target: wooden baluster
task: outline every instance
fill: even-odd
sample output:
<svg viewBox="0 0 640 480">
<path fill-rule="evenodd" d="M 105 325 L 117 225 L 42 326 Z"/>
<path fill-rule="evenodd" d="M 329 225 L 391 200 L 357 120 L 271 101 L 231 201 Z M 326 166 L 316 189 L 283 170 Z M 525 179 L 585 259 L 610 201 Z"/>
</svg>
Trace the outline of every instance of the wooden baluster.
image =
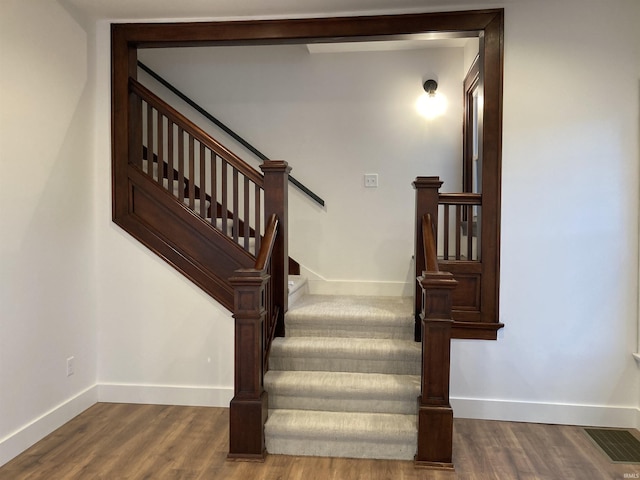
<svg viewBox="0 0 640 480">
<path fill-rule="evenodd" d="M 482 251 L 482 218 L 482 206 L 477 206 L 475 209 L 476 238 L 476 260 L 481 262 L 481 256 L 480 252 Z M 474 211 L 472 207 L 472 212 Z"/>
<path fill-rule="evenodd" d="M 439 190 L 443 183 L 438 177 L 417 177 L 413 184 L 413 186 L 416 191 L 416 215 L 414 245 L 414 253 L 415 277 L 420 276 L 426 267 L 422 241 L 422 219 L 425 214 L 430 214 L 434 225 L 438 226 L 438 212 Z M 419 286 L 416 284 L 414 295 L 415 335 L 415 340 L 420 341 L 421 337 L 420 333 L 421 325 L 420 317 L 421 307 L 421 298 L 422 294 Z"/>
<path fill-rule="evenodd" d="M 422 304 L 420 317 L 422 324 L 422 367 L 421 394 L 418 400 L 418 446 L 415 461 L 416 465 L 442 468 L 453 469 L 452 458 L 453 412 L 449 402 L 451 329 L 453 322 L 451 315 L 451 294 L 457 283 L 450 272 L 424 272 L 417 280 L 422 293 Z"/>
<path fill-rule="evenodd" d="M 262 216 L 261 207 L 261 190 L 258 184 L 254 184 L 254 203 L 255 201 L 254 210 L 255 208 L 254 217 L 254 227 L 255 249 L 256 253 L 260 251 L 261 243 L 261 214 Z"/>
<path fill-rule="evenodd" d="M 218 217 L 218 211 L 217 188 L 217 156 L 215 152 L 211 150 L 210 164 L 211 162 L 211 173 L 210 171 L 211 179 L 211 222 L 214 227 L 216 226 L 216 221 Z"/>
<path fill-rule="evenodd" d="M 167 137 L 168 145 L 168 155 L 167 162 L 168 160 L 167 175 L 167 188 L 169 192 L 173 195 L 173 189 L 175 172 L 174 163 L 174 125 L 172 121 L 168 118 L 168 139 Z"/>
<path fill-rule="evenodd" d="M 461 260 L 461 247 L 462 225 L 462 220 L 461 205 L 456 205 L 456 251 L 455 260 Z"/>
<path fill-rule="evenodd" d="M 238 242 L 240 233 L 239 230 L 239 220 L 240 212 L 239 214 L 238 193 L 238 170 L 235 168 L 233 168 L 232 183 L 232 205 L 233 227 L 233 238 L 234 242 Z"/>
<path fill-rule="evenodd" d="M 221 177 L 222 201 L 221 206 L 222 212 L 222 230 L 226 236 L 228 233 L 228 184 L 227 163 L 225 159 L 221 157 L 222 166 Z"/>
<path fill-rule="evenodd" d="M 285 161 L 265 161 L 260 167 L 264 174 L 264 210 L 265 222 L 274 213 L 279 221 L 279 227 L 273 251 L 271 264 L 273 296 L 274 301 L 273 308 L 278 310 L 278 317 L 276 321 L 276 336 L 285 336 L 284 316 L 288 308 L 288 175 L 291 169 Z"/>
<path fill-rule="evenodd" d="M 206 164 L 205 160 L 206 154 L 205 145 L 202 143 L 200 143 L 200 147 L 199 164 L 200 168 L 199 187 L 200 211 L 200 216 L 206 219 Z"/>
<path fill-rule="evenodd" d="M 449 232 L 450 228 L 449 215 L 450 206 L 446 204 L 442 206 L 444 210 L 443 227 L 443 231 L 444 235 L 443 242 L 444 251 L 443 256 L 444 260 L 449 260 Z"/>
<path fill-rule="evenodd" d="M 164 126 L 163 115 L 158 111 L 157 118 L 157 124 L 156 126 L 157 132 L 157 182 L 161 185 L 163 185 L 164 169 L 164 139 L 163 130 Z"/>
<path fill-rule="evenodd" d="M 473 260 L 473 220 L 471 206 L 469 205 L 465 205 L 465 211 L 467 219 L 467 260 Z"/>
<path fill-rule="evenodd" d="M 189 162 L 188 179 L 189 183 L 188 196 L 188 205 L 191 210 L 194 210 L 195 206 L 195 172 L 194 149 L 194 137 L 189 133 Z"/>
<path fill-rule="evenodd" d="M 244 250 L 250 251 L 249 247 L 251 235 L 250 234 L 250 197 L 249 193 L 250 193 L 249 181 L 248 177 L 244 176 L 244 189 L 243 187 L 244 198 L 243 202 L 244 206 L 244 213 L 243 222 L 244 228 Z M 257 255 L 259 250 L 256 248 L 254 254 Z"/>
<path fill-rule="evenodd" d="M 268 280 L 268 274 L 254 269 L 237 270 L 230 281 L 234 289 L 235 352 L 234 396 L 230 403 L 229 459 L 264 460 L 266 454 L 264 434 L 264 424 L 267 418 L 268 406 L 268 397 L 263 385 L 263 349 L 264 345 L 263 328 L 267 313 L 263 302 L 264 290 Z"/>
<path fill-rule="evenodd" d="M 185 131 L 180 127 L 178 127 L 178 192 L 178 198 L 182 203 L 184 200 L 185 181 L 184 170 L 184 137 Z"/>
</svg>

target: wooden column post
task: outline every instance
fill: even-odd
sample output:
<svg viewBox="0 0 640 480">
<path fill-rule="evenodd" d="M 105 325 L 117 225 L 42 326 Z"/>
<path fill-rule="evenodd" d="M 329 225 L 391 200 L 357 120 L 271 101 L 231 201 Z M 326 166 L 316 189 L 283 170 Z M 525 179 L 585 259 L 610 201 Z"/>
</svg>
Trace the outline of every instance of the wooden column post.
<svg viewBox="0 0 640 480">
<path fill-rule="evenodd" d="M 291 169 L 285 161 L 265 161 L 260 167 L 264 174 L 265 216 L 265 225 L 272 214 L 276 215 L 279 221 L 279 226 L 272 254 L 271 269 L 274 307 L 278 307 L 279 311 L 275 332 L 276 336 L 285 336 L 284 316 L 288 308 L 288 176 Z"/>
<path fill-rule="evenodd" d="M 437 176 L 433 177 L 417 177 L 413 184 L 416 193 L 414 258 L 415 266 L 415 278 L 419 277 L 426 269 L 426 263 L 423 246 L 422 237 L 422 219 L 425 214 L 430 214 L 434 225 L 437 227 L 438 223 L 438 212 L 439 190 L 443 183 Z M 414 296 L 415 302 L 414 312 L 415 322 L 415 341 L 421 341 L 421 325 L 420 314 L 422 306 L 422 292 L 420 286 L 416 284 Z"/>
<path fill-rule="evenodd" d="M 418 399 L 418 448 L 414 463 L 418 466 L 423 466 L 453 469 L 452 458 L 453 412 L 449 402 L 451 329 L 453 322 L 451 315 L 451 294 L 457 283 L 450 272 L 424 272 L 417 280 L 421 291 L 422 353 L 422 368 L 421 395 Z"/>
<path fill-rule="evenodd" d="M 264 300 L 264 291 L 270 275 L 252 269 L 237 270 L 230 281 L 234 289 L 235 346 L 234 396 L 230 404 L 229 459 L 264 461 L 266 452 L 265 448 L 264 427 L 268 412 L 268 397 L 263 385 L 263 326 L 266 316 Z"/>
</svg>

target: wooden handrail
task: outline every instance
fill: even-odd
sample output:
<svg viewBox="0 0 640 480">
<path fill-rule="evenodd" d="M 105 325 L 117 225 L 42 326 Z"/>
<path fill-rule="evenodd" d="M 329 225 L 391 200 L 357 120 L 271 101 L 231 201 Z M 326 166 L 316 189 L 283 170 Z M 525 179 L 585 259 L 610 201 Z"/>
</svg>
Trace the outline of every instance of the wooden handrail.
<svg viewBox="0 0 640 480">
<path fill-rule="evenodd" d="M 426 271 L 431 272 L 439 272 L 434 227 L 430 214 L 424 214 L 422 221 L 422 232 L 424 253 L 426 262 Z"/>
<path fill-rule="evenodd" d="M 265 271 L 271 258 L 273 249 L 274 248 L 279 222 L 276 215 L 272 214 L 268 220 L 268 222 L 262 243 L 255 262 L 255 270 L 260 271 Z"/>
<path fill-rule="evenodd" d="M 476 193 L 439 193 L 439 204 L 444 205 L 482 205 L 482 194 Z"/>
<path fill-rule="evenodd" d="M 130 77 L 130 90 L 174 123 L 180 125 L 183 130 L 195 138 L 214 152 L 246 177 L 261 187 L 263 187 L 263 176 L 249 165 L 214 139 L 206 132 L 190 120 L 167 104 L 152 92 L 135 80 Z"/>
</svg>

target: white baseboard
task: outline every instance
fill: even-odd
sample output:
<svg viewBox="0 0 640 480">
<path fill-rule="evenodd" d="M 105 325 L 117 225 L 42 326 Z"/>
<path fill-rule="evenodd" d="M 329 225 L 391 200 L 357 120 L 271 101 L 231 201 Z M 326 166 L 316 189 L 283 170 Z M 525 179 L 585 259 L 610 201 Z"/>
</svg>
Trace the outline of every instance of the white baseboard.
<svg viewBox="0 0 640 480">
<path fill-rule="evenodd" d="M 352 295 L 375 296 L 409 296 L 413 295 L 413 284 L 407 282 L 350 280 L 334 280 L 325 278 L 309 269 L 301 265 L 301 276 L 307 278 L 310 294 L 321 295 Z"/>
<path fill-rule="evenodd" d="M 234 391 L 232 387 L 207 387 L 151 385 L 125 384 L 98 384 L 98 401 L 106 403 L 124 403 L 194 406 L 228 407 Z"/>
<path fill-rule="evenodd" d="M 498 400 L 492 400 L 461 398 L 451 398 L 451 403 L 454 413 L 454 417 L 463 418 L 534 423 L 607 427 L 634 428 L 640 428 L 640 409 L 633 407 L 597 406 L 573 404 L 540 403 Z"/>
<path fill-rule="evenodd" d="M 99 401 L 97 387 L 94 385 L 52 409 L 6 437 L 0 440 L 0 467 L 81 413 Z"/>
</svg>

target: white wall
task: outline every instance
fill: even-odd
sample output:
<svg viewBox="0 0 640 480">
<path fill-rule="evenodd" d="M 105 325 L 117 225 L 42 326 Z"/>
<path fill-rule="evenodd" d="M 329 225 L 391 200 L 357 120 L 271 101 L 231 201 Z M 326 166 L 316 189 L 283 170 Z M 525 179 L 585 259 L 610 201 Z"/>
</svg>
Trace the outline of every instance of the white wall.
<svg viewBox="0 0 640 480">
<path fill-rule="evenodd" d="M 374 292 L 387 290 L 390 294 L 410 293 L 413 286 L 411 258 L 413 254 L 414 192 L 411 183 L 418 175 L 439 175 L 445 182 L 444 191 L 461 191 L 462 116 L 463 48 L 432 48 L 386 51 L 346 51 L 338 53 L 310 53 L 304 45 L 141 50 L 140 59 L 271 158 L 287 160 L 293 168 L 292 175 L 325 200 L 327 206 L 322 209 L 295 188 L 290 187 L 290 255 L 306 268 L 331 281 L 325 288 L 342 291 L 347 283 L 366 281 L 371 285 L 380 284 Z M 444 116 L 431 121 L 419 116 L 414 105 L 418 97 L 425 94 L 421 84 L 429 78 L 438 79 L 440 92 L 448 98 L 449 108 Z M 379 188 L 364 188 L 364 173 L 379 173 Z M 214 126 L 209 131 L 236 152 L 235 142 L 228 142 Z M 161 92 L 156 83 L 140 75 L 149 87 Z M 249 161 L 256 163 L 254 156 L 241 155 Z"/>
<path fill-rule="evenodd" d="M 111 95 L 110 68 L 110 32 L 108 23 L 100 22 L 98 26 L 97 108 L 96 157 L 97 182 L 95 186 L 98 284 L 96 293 L 98 309 L 98 380 L 101 401 L 115 401 L 191 404 L 226 406 L 233 395 L 233 320 L 230 313 L 162 260 L 114 224 L 111 219 L 110 99 Z"/>
<path fill-rule="evenodd" d="M 1 169 L 0 216 L 0 465 L 95 401 L 96 348 L 94 216 L 93 151 L 92 123 L 94 93 L 87 50 L 90 40 L 87 33 L 54 1 L 32 1 L 8 0 L 0 3 L 0 161 Z M 66 377 L 66 358 L 75 357 L 75 375 Z"/>
</svg>

